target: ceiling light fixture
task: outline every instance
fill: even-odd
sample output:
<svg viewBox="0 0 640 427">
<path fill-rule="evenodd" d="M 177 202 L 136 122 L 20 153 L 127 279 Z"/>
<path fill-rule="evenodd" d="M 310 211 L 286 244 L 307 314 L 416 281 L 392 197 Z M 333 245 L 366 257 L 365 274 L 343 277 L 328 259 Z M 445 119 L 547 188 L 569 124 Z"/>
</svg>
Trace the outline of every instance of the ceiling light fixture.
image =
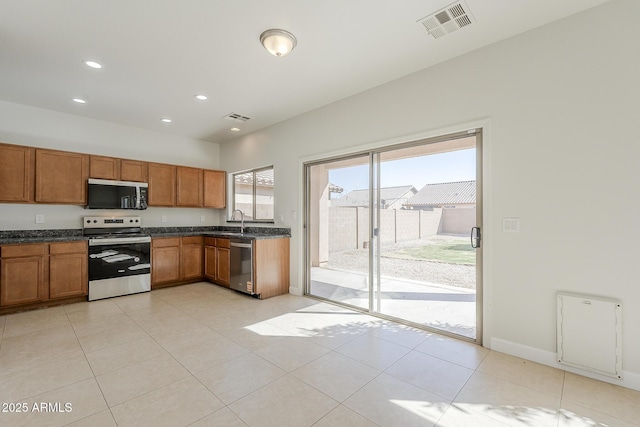
<svg viewBox="0 0 640 427">
<path fill-rule="evenodd" d="M 201 94 L 198 94 L 194 95 L 195 98 L 202 101 L 206 100 L 209 98 L 205 95 Z"/>
<path fill-rule="evenodd" d="M 161 118 L 160 120 L 164 123 L 171 123 L 172 121 L 172 119 L 168 118 Z"/>
<path fill-rule="evenodd" d="M 296 47 L 297 41 L 294 35 L 287 31 L 280 29 L 270 29 L 263 32 L 260 36 L 260 41 L 267 51 L 268 51 L 273 55 L 277 57 L 281 57 L 286 55 Z"/>
<path fill-rule="evenodd" d="M 86 100 L 79 98 L 73 98 L 72 100 L 77 103 L 82 104 L 86 104 Z"/>
<path fill-rule="evenodd" d="M 239 128 L 235 127 L 234 127 L 230 129 L 232 132 L 239 132 L 240 130 Z"/>
<path fill-rule="evenodd" d="M 99 69 L 103 68 L 102 64 L 99 63 L 91 60 L 88 60 L 84 62 L 85 64 L 86 65 L 90 67 L 95 69 Z"/>
</svg>

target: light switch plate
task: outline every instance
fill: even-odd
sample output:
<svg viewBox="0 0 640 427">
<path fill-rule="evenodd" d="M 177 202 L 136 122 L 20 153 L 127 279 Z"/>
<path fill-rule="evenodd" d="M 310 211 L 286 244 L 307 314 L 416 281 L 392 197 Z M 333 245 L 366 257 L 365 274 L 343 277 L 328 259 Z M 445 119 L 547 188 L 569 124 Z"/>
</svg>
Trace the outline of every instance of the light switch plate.
<svg viewBox="0 0 640 427">
<path fill-rule="evenodd" d="M 42 214 L 36 214 L 35 217 L 35 222 L 36 224 L 40 224 L 45 223 L 45 216 Z"/>
<path fill-rule="evenodd" d="M 166 223 L 167 221 L 167 217 L 166 215 L 162 215 L 161 217 L 161 221 L 162 223 Z"/>
<path fill-rule="evenodd" d="M 520 231 L 520 222 L 519 218 L 503 218 L 503 224 L 502 228 L 503 232 L 509 232 L 516 233 Z"/>
<path fill-rule="evenodd" d="M 205 215 L 201 215 L 200 217 L 200 221 L 203 222 L 205 222 Z"/>
</svg>

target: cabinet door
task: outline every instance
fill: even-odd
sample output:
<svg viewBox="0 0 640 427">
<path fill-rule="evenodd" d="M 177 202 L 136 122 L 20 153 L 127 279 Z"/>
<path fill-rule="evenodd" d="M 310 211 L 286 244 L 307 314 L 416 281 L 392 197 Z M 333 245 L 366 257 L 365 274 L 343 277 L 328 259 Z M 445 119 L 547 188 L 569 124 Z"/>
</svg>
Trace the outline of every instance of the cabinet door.
<svg viewBox="0 0 640 427">
<path fill-rule="evenodd" d="M 143 182 L 148 182 L 148 163 L 146 162 L 122 159 L 120 161 L 120 179 L 124 181 Z"/>
<path fill-rule="evenodd" d="M 203 170 L 203 177 L 204 206 L 214 208 L 226 208 L 226 171 Z"/>
<path fill-rule="evenodd" d="M 176 196 L 176 166 L 163 164 L 151 163 L 149 165 L 149 185 L 148 202 L 149 206 L 175 206 Z"/>
<path fill-rule="evenodd" d="M 0 202 L 34 202 L 34 181 L 35 149 L 28 147 L 17 146 L 0 144 Z"/>
<path fill-rule="evenodd" d="M 87 295 L 87 287 L 88 283 L 87 272 L 87 253 L 77 253 L 73 254 L 51 255 L 49 259 L 49 298 L 51 299 Z"/>
<path fill-rule="evenodd" d="M 167 247 L 154 247 L 152 251 L 152 284 L 158 284 L 172 282 L 176 282 L 180 280 L 180 246 L 169 246 Z"/>
<path fill-rule="evenodd" d="M 216 281 L 216 266 L 217 262 L 216 249 L 214 246 L 204 246 L 204 276 L 208 279 L 212 281 Z"/>
<path fill-rule="evenodd" d="M 177 167 L 177 206 L 192 207 L 203 207 L 203 170 L 194 168 L 184 167 Z"/>
<path fill-rule="evenodd" d="M 203 253 L 201 245 L 183 245 L 182 248 L 181 271 L 181 277 L 183 280 L 192 279 L 197 279 L 203 277 Z"/>
<path fill-rule="evenodd" d="M 0 263 L 0 307 L 9 306 L 22 304 L 33 303 L 47 299 L 44 280 L 44 257 L 40 256 L 16 258 L 4 258 Z"/>
<path fill-rule="evenodd" d="M 217 264 L 216 279 L 217 283 L 219 283 L 228 287 L 230 286 L 230 249 L 218 247 L 217 250 Z"/>
<path fill-rule="evenodd" d="M 108 157 L 90 155 L 89 172 L 89 177 L 99 179 L 120 180 L 120 163 L 119 159 Z"/>
<path fill-rule="evenodd" d="M 67 152 L 36 149 L 36 169 L 35 178 L 36 182 L 35 195 L 35 202 L 86 205 L 86 193 L 89 164 L 88 155 Z"/>
</svg>

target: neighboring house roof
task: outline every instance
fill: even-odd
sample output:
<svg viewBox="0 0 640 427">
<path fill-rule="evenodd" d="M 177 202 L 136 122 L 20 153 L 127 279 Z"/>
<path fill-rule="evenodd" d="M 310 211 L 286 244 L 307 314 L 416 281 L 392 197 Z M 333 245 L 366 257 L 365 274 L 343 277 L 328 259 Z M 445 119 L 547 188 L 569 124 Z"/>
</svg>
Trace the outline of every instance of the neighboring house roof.
<svg viewBox="0 0 640 427">
<path fill-rule="evenodd" d="M 365 207 L 369 205 L 369 189 L 363 189 L 361 190 L 353 190 L 339 198 L 331 200 L 331 207 Z M 416 194 L 417 190 L 411 185 L 406 186 L 386 187 L 380 189 L 380 197 L 386 207 L 399 200 L 405 200 Z"/>
<path fill-rule="evenodd" d="M 257 185 L 274 186 L 273 168 L 260 171 L 256 172 Z M 253 175 L 252 171 L 247 173 L 235 174 L 234 178 L 236 184 L 253 184 Z"/>
<path fill-rule="evenodd" d="M 476 204 L 476 180 L 465 181 L 431 184 L 427 184 L 411 198 L 404 204 L 409 207 L 416 206 L 437 206 L 459 204 Z"/>
<path fill-rule="evenodd" d="M 344 191 L 343 188 L 331 183 L 329 183 L 329 192 L 332 193 L 341 193 Z"/>
</svg>

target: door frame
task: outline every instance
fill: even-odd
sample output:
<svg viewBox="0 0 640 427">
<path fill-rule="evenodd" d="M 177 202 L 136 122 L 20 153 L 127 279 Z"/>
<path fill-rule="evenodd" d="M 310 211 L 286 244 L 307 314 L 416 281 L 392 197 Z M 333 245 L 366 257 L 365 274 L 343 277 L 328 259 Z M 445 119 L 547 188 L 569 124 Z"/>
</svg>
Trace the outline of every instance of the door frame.
<svg viewBox="0 0 640 427">
<path fill-rule="evenodd" d="M 346 307 L 380 318 L 457 339 L 483 345 L 484 327 L 484 288 L 483 284 L 484 270 L 483 265 L 485 259 L 483 255 L 484 250 L 483 195 L 483 163 L 486 157 L 484 153 L 483 136 L 484 126 L 480 125 L 462 131 L 457 131 L 431 136 L 427 136 L 402 142 L 391 142 L 367 148 L 356 148 L 352 151 L 348 151 L 342 154 L 336 154 L 301 162 L 303 183 L 302 206 L 303 210 L 302 221 L 303 235 L 301 250 L 303 254 L 302 259 L 304 263 L 302 274 L 303 281 L 302 292 L 304 296 Z M 375 244 L 369 244 L 369 308 L 365 310 L 360 307 L 342 303 L 310 294 L 311 275 L 309 246 L 311 242 L 310 229 L 310 170 L 312 166 L 364 155 L 369 155 L 369 184 L 370 200 L 378 200 L 379 192 L 379 186 L 375 180 L 376 174 L 379 179 L 379 169 L 380 162 L 374 162 L 373 157 L 383 152 L 464 138 L 475 134 L 476 140 L 476 225 L 481 231 L 481 243 L 476 253 L 476 330 L 475 339 L 452 333 L 379 313 L 373 310 L 374 298 L 374 280 L 379 280 L 379 272 L 374 271 L 373 266 L 379 269 L 379 263 L 373 261 L 375 246 L 379 244 L 379 239 L 375 239 Z M 374 217 L 379 209 L 370 209 L 370 238 L 373 238 L 374 229 L 371 225 L 379 223 Z M 377 167 L 378 171 L 373 171 Z"/>
</svg>

